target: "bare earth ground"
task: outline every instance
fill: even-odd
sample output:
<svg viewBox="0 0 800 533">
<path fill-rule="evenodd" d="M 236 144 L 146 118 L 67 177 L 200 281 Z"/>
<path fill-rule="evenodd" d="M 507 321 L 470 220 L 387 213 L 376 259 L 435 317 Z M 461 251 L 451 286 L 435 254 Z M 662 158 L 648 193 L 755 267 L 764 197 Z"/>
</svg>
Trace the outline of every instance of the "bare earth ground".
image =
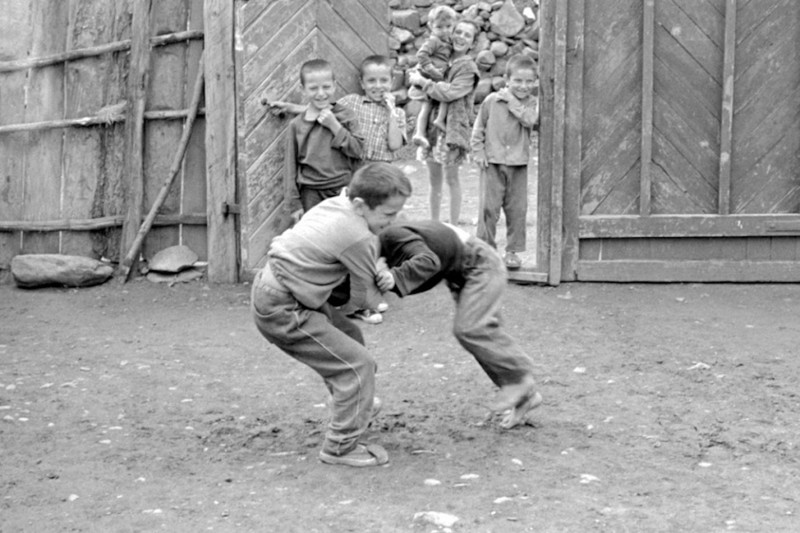
<svg viewBox="0 0 800 533">
<path fill-rule="evenodd" d="M 470 532 L 636 532 L 797 531 L 800 508 L 800 401 L 797 384 L 800 380 L 800 285 L 689 285 L 567 284 L 557 287 L 509 285 L 505 305 L 506 324 L 534 359 L 545 400 L 529 425 L 504 432 L 493 419 L 482 425 L 492 384 L 450 335 L 452 304 L 444 287 L 406 300 L 391 299 L 384 325 L 363 327 L 369 345 L 379 363 L 378 392 L 385 407 L 366 437 L 389 450 L 390 465 L 362 470 L 322 465 L 316 457 L 326 422 L 325 391 L 315 374 L 273 348 L 255 331 L 248 311 L 248 285 L 218 286 L 200 281 L 172 286 L 137 280 L 122 286 L 117 279 L 97 288 L 24 290 L 0 286 L 0 528 L 1 532 L 120 531 L 376 532 L 448 530 L 414 515 L 432 510 L 459 518 L 449 530 Z"/>
</svg>

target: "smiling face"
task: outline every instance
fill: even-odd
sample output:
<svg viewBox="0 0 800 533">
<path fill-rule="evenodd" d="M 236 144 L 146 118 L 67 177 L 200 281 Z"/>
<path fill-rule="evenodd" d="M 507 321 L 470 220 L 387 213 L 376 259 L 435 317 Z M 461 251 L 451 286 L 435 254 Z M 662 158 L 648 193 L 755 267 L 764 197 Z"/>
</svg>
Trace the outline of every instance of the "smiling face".
<svg viewBox="0 0 800 533">
<path fill-rule="evenodd" d="M 375 102 L 382 102 L 386 92 L 390 91 L 392 79 L 392 70 L 389 65 L 379 64 L 368 64 L 363 67 L 361 79 L 361 86 L 366 96 L 371 100 Z"/>
<path fill-rule="evenodd" d="M 370 208 L 361 198 L 355 198 L 355 204 L 357 209 L 361 215 L 366 221 L 370 231 L 374 234 L 378 234 L 392 224 L 404 206 L 407 197 L 402 195 L 393 195 L 385 201 L 374 208 Z"/>
<path fill-rule="evenodd" d="M 334 100 L 335 86 L 333 74 L 330 70 L 313 70 L 304 74 L 302 78 L 303 95 L 312 107 L 318 110 L 329 109 L 332 105 Z"/>
<path fill-rule="evenodd" d="M 535 71 L 530 68 L 516 68 L 511 71 L 507 78 L 507 85 L 512 94 L 519 100 L 525 100 L 533 94 L 537 77 Z"/>
<path fill-rule="evenodd" d="M 463 21 L 456 24 L 453 30 L 451 39 L 453 47 L 454 53 L 461 55 L 467 54 L 474 43 L 476 35 L 476 29 L 474 25 L 468 22 Z"/>
</svg>

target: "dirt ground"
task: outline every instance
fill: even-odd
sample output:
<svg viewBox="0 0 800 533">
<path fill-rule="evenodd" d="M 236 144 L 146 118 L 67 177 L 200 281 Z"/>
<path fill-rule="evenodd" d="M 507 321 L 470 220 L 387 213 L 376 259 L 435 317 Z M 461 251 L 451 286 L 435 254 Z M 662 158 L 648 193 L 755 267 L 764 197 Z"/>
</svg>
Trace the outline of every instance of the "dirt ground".
<svg viewBox="0 0 800 533">
<path fill-rule="evenodd" d="M 4 532 L 114 531 L 121 532 L 174 531 L 386 532 L 405 531 L 524 532 L 636 532 L 797 531 L 800 508 L 800 395 L 800 285 L 606 284 L 508 285 L 504 312 L 507 326 L 535 361 L 544 401 L 529 425 L 503 431 L 494 419 L 484 422 L 493 386 L 474 361 L 450 335 L 452 304 L 445 288 L 402 300 L 390 298 L 391 309 L 380 326 L 363 325 L 368 344 L 379 363 L 378 391 L 385 408 L 365 437 L 389 450 L 389 466 L 363 470 L 323 465 L 316 459 L 326 422 L 325 391 L 316 374 L 271 347 L 256 331 L 249 316 L 249 285 L 155 284 L 140 278 L 124 285 L 117 280 L 94 288 L 22 290 L 10 285 L 0 286 L 0 530 Z"/>
</svg>

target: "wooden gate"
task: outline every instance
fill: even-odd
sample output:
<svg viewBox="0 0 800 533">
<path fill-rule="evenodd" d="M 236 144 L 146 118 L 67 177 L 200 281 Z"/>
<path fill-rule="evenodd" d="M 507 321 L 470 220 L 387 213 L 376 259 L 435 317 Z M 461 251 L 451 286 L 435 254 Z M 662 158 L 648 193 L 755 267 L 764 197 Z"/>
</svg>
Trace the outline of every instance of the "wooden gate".
<svg viewBox="0 0 800 533">
<path fill-rule="evenodd" d="M 363 58 L 371 54 L 388 52 L 389 17 L 388 0 L 240 0 L 237 9 L 237 64 L 239 175 L 242 214 L 241 227 L 242 275 L 246 277 L 263 264 L 270 240 L 289 225 L 283 214 L 283 161 L 287 120 L 270 113 L 261 101 L 265 98 L 300 102 L 299 68 L 302 63 L 317 56 L 332 63 L 341 95 L 359 91 L 357 68 Z"/>
<path fill-rule="evenodd" d="M 546 217 L 543 232 L 551 284 L 563 279 L 629 281 L 800 281 L 800 3 L 793 0 L 571 0 L 543 2 L 543 33 L 553 37 L 543 52 L 542 173 Z"/>
</svg>

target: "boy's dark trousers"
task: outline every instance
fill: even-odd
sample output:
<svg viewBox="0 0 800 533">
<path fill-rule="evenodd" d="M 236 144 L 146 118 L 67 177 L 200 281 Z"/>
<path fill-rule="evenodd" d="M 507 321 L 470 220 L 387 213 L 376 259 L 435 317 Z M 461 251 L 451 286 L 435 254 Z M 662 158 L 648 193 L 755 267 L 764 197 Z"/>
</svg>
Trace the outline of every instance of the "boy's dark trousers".
<svg viewBox="0 0 800 533">
<path fill-rule="evenodd" d="M 481 173 L 481 196 L 477 236 L 496 249 L 496 229 L 502 208 L 506 218 L 507 236 L 506 252 L 521 252 L 526 250 L 526 223 L 528 199 L 527 194 L 527 165 L 517 165 L 513 166 L 490 163 Z"/>
<path fill-rule="evenodd" d="M 336 455 L 344 455 L 352 450 L 369 424 L 374 398 L 376 363 L 365 347 L 362 333 L 356 324 L 345 316 L 343 312 L 326 303 L 320 309 L 310 309 L 302 305 L 272 274 L 267 267 L 255 277 L 252 290 L 251 305 L 255 324 L 262 335 L 270 342 L 292 357 L 316 371 L 323 379 L 332 397 L 331 406 L 331 418 L 323 447 L 324 452 Z"/>
</svg>

